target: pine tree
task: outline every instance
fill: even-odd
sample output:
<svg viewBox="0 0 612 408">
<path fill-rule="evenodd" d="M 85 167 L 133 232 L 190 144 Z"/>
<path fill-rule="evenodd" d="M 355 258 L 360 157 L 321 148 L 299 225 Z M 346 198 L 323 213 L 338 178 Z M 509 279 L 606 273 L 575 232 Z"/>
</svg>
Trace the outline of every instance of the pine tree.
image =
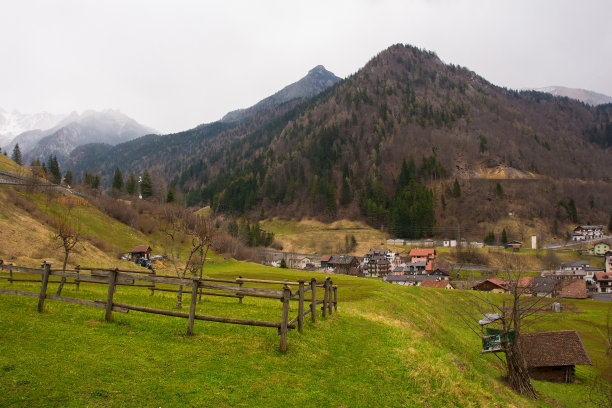
<svg viewBox="0 0 612 408">
<path fill-rule="evenodd" d="M 70 186 L 73 182 L 73 175 L 71 171 L 72 170 L 68 170 L 65 175 L 64 178 L 65 183 Z"/>
<path fill-rule="evenodd" d="M 577 223 L 578 221 L 577 209 L 575 203 L 573 199 L 570 199 L 570 200 L 567 207 L 568 213 L 572 222 Z"/>
<path fill-rule="evenodd" d="M 13 161 L 19 165 L 22 165 L 22 155 L 19 146 L 19 144 L 16 144 L 13 150 L 13 152 L 11 158 Z"/>
<path fill-rule="evenodd" d="M 94 189 L 98 189 L 100 184 L 100 177 L 97 173 L 93 178 L 92 184 L 92 188 Z"/>
<path fill-rule="evenodd" d="M 167 203 L 171 203 L 175 201 L 174 186 L 171 186 L 168 190 L 166 200 Z"/>
<path fill-rule="evenodd" d="M 135 174 L 131 171 L 130 173 L 125 184 L 127 194 L 133 195 L 137 192 L 136 191 L 137 182 Z"/>
<path fill-rule="evenodd" d="M 140 190 L 142 198 L 144 199 L 149 198 L 153 196 L 153 190 L 152 181 L 149 174 L 147 170 L 145 170 L 143 174 L 140 186 Z"/>
<path fill-rule="evenodd" d="M 122 174 L 119 168 L 116 168 L 114 175 L 112 187 L 113 190 L 117 191 L 121 191 L 123 187 L 124 184 Z"/>
<path fill-rule="evenodd" d="M 508 241 L 507 234 L 505 228 L 504 228 L 502 232 L 501 240 L 503 244 L 506 244 Z"/>
<path fill-rule="evenodd" d="M 59 184 L 61 181 L 61 174 L 58 162 L 57 157 L 53 155 L 50 155 L 48 159 L 47 166 L 50 176 L 51 181 L 56 184 Z"/>
<path fill-rule="evenodd" d="M 342 185 L 341 189 L 340 204 L 345 207 L 346 206 L 350 203 L 351 199 L 350 189 L 347 178 L 343 178 Z"/>
<path fill-rule="evenodd" d="M 460 185 L 457 179 L 455 179 L 452 192 L 453 197 L 457 198 L 461 196 L 461 190 Z"/>
<path fill-rule="evenodd" d="M 285 268 L 286 270 L 287 266 L 285 259 L 283 259 L 285 258 L 281 259 L 280 266 L 280 268 Z"/>
</svg>

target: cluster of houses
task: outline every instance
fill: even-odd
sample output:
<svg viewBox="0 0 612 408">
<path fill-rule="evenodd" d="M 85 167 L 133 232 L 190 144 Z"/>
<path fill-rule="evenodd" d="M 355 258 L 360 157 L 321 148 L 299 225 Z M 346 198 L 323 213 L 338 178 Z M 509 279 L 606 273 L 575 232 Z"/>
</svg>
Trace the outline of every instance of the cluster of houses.
<svg viewBox="0 0 612 408">
<path fill-rule="evenodd" d="M 582 225 L 577 227 L 570 233 L 572 241 L 588 241 L 600 239 L 604 237 L 603 225 Z"/>
</svg>

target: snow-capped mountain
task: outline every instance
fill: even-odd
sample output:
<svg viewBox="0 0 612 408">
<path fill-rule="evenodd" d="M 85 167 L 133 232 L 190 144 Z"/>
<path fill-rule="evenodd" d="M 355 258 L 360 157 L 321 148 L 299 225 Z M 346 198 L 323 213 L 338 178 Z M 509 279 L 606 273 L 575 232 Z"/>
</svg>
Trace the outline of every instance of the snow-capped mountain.
<svg viewBox="0 0 612 408">
<path fill-rule="evenodd" d="M 55 126 L 67 116 L 66 114 L 54 114 L 46 112 L 42 112 L 31 114 L 25 114 L 15 110 L 10 113 L 0 108 L 0 147 L 4 148 L 7 144 L 13 140 L 17 135 L 34 130 L 40 130 L 49 129 Z"/>
<path fill-rule="evenodd" d="M 579 100 L 589 105 L 596 106 L 596 105 L 612 103 L 612 97 L 592 91 L 582 89 L 562 87 L 563 86 L 548 86 L 550 87 L 536 88 L 532 90 L 551 94 L 557 96 L 567 97 Z"/>
<path fill-rule="evenodd" d="M 8 147 L 12 148 L 16 143 L 20 143 L 20 148 L 24 157 L 27 161 L 38 158 L 45 161 L 51 153 L 56 156 L 60 162 L 67 157 L 74 148 L 88 143 L 103 143 L 114 145 L 125 142 L 150 133 L 156 133 L 153 129 L 140 124 L 133 119 L 116 110 L 105 110 L 103 111 L 86 111 L 82 114 L 72 113 L 58 125 L 51 129 L 39 133 L 30 132 L 17 136 Z M 20 142 L 30 141 L 38 137 L 35 144 L 31 148 L 23 149 Z"/>
</svg>

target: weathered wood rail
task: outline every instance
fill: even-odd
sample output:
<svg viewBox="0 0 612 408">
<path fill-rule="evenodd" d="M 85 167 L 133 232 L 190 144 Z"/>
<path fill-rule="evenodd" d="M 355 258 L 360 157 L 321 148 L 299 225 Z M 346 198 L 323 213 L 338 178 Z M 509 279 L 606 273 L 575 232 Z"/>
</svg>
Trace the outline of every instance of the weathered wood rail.
<svg viewBox="0 0 612 408">
<path fill-rule="evenodd" d="M 105 309 L 105 321 L 113 321 L 112 312 L 127 313 L 131 310 L 135 311 L 188 319 L 187 335 L 193 334 L 195 320 L 265 327 L 277 328 L 280 339 L 280 351 L 287 351 L 287 329 L 296 329 L 303 333 L 304 318 L 310 314 L 312 323 L 316 323 L 316 306 L 321 305 L 322 318 L 337 312 L 338 305 L 337 285 L 328 277 L 323 281 L 312 280 L 284 281 L 245 278 L 227 279 L 204 278 L 194 277 L 182 278 L 166 275 L 159 275 L 149 271 L 131 271 L 115 269 L 87 268 L 78 267 L 74 270 L 52 270 L 49 263 L 44 262 L 40 269 L 23 267 L 6 264 L 0 259 L 0 271 L 9 275 L 0 275 L 0 279 L 7 279 L 10 284 L 17 282 L 41 282 L 41 288 L 39 293 L 0 287 L 0 293 L 38 298 L 38 311 L 43 313 L 45 300 L 48 299 Z M 203 295 L 237 298 L 241 304 L 245 297 L 254 297 L 280 300 L 282 304 L 281 321 L 268 321 L 204 315 L 195 313 L 197 304 Z M 155 291 L 174 292 L 182 291 L 191 297 L 188 313 L 172 310 L 161 309 L 115 302 L 113 298 L 118 286 L 126 286 L 139 287 L 150 291 L 153 296 Z M 60 279 L 51 279 L 51 277 L 66 278 L 66 283 L 76 285 L 77 291 L 81 283 L 108 285 L 107 300 L 90 300 L 47 294 L 48 283 L 59 283 Z M 289 318 L 291 301 L 298 302 L 298 314 L 293 319 Z M 244 284 L 281 286 L 282 290 L 248 286 Z M 21 274 L 30 275 L 41 275 L 41 279 L 20 278 Z M 155 286 L 156 284 L 175 285 L 180 289 Z M 319 289 L 323 291 L 322 298 L 317 297 Z"/>
</svg>

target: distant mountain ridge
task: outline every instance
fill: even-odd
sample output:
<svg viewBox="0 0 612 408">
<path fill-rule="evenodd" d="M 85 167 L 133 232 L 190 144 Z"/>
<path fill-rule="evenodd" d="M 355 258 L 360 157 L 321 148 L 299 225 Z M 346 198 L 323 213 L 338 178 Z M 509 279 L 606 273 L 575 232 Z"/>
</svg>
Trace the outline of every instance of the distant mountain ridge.
<svg viewBox="0 0 612 408">
<path fill-rule="evenodd" d="M 578 100 L 592 106 L 612 103 L 612 97 L 607 95 L 588 90 L 575 88 L 571 88 L 560 86 L 548 86 L 550 87 L 537 88 L 533 90 L 540 92 L 549 93 L 555 96 L 560 96 Z"/>
<path fill-rule="evenodd" d="M 56 155 L 60 162 L 64 161 L 75 148 L 82 145 L 96 142 L 114 145 L 151 133 L 155 133 L 153 129 L 140 124 L 133 119 L 116 110 L 110 110 L 99 111 L 88 110 L 82 113 L 73 112 L 51 128 L 31 130 L 16 136 L 11 143 L 7 145 L 7 150 L 12 150 L 17 143 L 26 162 L 36 159 L 46 160 L 50 154 Z"/>
<path fill-rule="evenodd" d="M 303 98 L 315 95 L 342 80 L 331 72 L 325 69 L 324 65 L 318 65 L 309 71 L 307 75 L 298 81 L 285 87 L 271 96 L 264 99 L 249 108 L 236 110 L 228 113 L 220 120 L 223 122 L 236 122 L 252 116 L 256 113 L 270 107 L 298 98 Z"/>
<path fill-rule="evenodd" d="M 68 115 L 64 114 L 54 114 L 46 112 L 40 112 L 32 114 L 25 114 L 16 110 L 8 112 L 0 108 L 0 147 L 4 148 L 7 144 L 13 140 L 16 136 L 25 132 L 36 130 L 48 129 L 53 127 L 64 119 Z"/>
</svg>

